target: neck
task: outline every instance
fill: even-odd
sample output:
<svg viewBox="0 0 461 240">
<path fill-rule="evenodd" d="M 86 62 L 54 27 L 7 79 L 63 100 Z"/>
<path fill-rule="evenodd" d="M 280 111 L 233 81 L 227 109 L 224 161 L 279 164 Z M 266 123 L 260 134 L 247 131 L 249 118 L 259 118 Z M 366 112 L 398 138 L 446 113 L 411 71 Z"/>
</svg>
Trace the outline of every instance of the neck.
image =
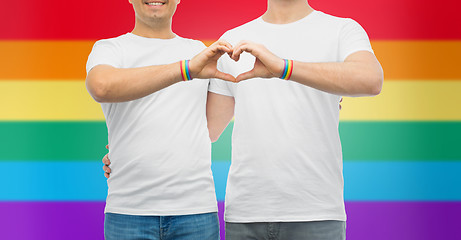
<svg viewBox="0 0 461 240">
<path fill-rule="evenodd" d="M 136 19 L 135 26 L 133 30 L 132 31 L 133 34 L 140 36 L 149 38 L 170 39 L 175 37 L 175 35 L 172 30 L 171 25 L 171 19 L 162 21 L 163 20 L 155 20 L 151 22 L 145 22 L 137 18 Z"/>
<path fill-rule="evenodd" d="M 267 22 L 275 24 L 285 24 L 293 22 L 301 19 L 305 17 L 310 14 L 313 10 L 308 3 L 307 0 L 268 0 L 268 7 L 266 12 L 262 15 L 262 19 Z"/>
</svg>

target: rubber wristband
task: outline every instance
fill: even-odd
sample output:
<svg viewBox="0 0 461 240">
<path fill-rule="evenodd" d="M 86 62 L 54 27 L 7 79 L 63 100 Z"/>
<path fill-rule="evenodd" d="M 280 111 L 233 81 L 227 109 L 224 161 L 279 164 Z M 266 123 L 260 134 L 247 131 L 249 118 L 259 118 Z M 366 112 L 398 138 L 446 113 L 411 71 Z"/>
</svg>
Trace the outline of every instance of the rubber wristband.
<svg viewBox="0 0 461 240">
<path fill-rule="evenodd" d="M 187 81 L 192 80 L 190 73 L 189 66 L 189 60 L 183 60 L 181 61 L 180 62 L 180 67 L 181 73 L 183 80 L 183 81 Z"/>
<path fill-rule="evenodd" d="M 285 65 L 283 73 L 281 77 L 280 78 L 285 80 L 289 80 L 292 74 L 293 68 L 293 60 L 284 59 Z"/>
</svg>

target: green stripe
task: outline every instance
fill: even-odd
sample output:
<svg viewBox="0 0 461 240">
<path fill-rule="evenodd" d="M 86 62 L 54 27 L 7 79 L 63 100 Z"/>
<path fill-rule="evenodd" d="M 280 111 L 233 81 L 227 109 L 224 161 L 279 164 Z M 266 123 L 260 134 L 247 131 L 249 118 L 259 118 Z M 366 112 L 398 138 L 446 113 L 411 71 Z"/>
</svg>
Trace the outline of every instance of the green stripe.
<svg viewBox="0 0 461 240">
<path fill-rule="evenodd" d="M 461 160 L 461 122 L 342 122 L 340 125 L 340 133 L 342 142 L 343 156 L 345 160 L 415 160 L 421 161 L 434 160 Z"/>
<path fill-rule="evenodd" d="M 353 122 L 345 121 L 340 123 L 340 134 L 342 143 L 343 155 L 345 161 L 358 160 L 363 160 L 367 161 L 374 160 L 395 160 L 399 161 L 404 160 L 430 161 L 437 160 L 461 160 L 461 122 Z M 233 122 L 231 122 L 222 135 L 218 142 L 214 143 L 213 160 L 226 160 L 231 158 L 231 150 L 230 145 Z"/>
<path fill-rule="evenodd" d="M 461 142 L 461 122 L 340 122 L 340 128 L 344 157 L 345 161 L 356 160 L 416 160 L 420 161 L 429 160 L 461 160 L 460 146 Z M 95 160 L 99 161 L 106 152 L 105 146 L 107 142 L 107 130 L 104 122 L 0 122 L 0 160 L 33 160 L 37 161 L 44 160 Z M 231 135 L 233 125 L 232 121 L 217 142 L 213 144 L 213 152 L 212 156 L 214 161 L 229 161 L 231 157 Z"/>
<path fill-rule="evenodd" d="M 2 137 L 0 140 L 0 160 L 56 160 L 60 161 L 65 160 L 90 160 L 101 159 L 106 152 L 105 146 L 107 143 L 107 130 L 105 122 L 96 122 L 0 122 L 0 130 Z"/>
<path fill-rule="evenodd" d="M 230 161 L 231 157 L 231 150 L 232 134 L 233 126 L 234 122 L 232 120 L 227 127 L 223 132 L 220 137 L 216 142 L 212 144 L 212 160 L 215 161 Z"/>
</svg>

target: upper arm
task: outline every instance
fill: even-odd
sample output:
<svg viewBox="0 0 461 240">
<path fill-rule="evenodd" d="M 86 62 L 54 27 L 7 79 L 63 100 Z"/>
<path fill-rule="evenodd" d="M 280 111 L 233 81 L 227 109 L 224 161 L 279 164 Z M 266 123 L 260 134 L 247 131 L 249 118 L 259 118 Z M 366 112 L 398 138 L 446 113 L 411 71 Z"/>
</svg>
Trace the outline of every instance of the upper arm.
<svg viewBox="0 0 461 240">
<path fill-rule="evenodd" d="M 367 90 L 367 95 L 376 95 L 380 93 L 383 81 L 383 71 L 379 62 L 373 52 L 367 33 L 359 23 L 351 19 L 346 19 L 342 28 L 339 34 L 339 61 L 344 61 L 344 63 L 350 63 L 350 66 L 357 71 L 354 75 L 359 76 L 364 80 L 363 82 Z"/>
<path fill-rule="evenodd" d="M 339 61 L 344 61 L 351 55 L 359 51 L 368 51 L 373 54 L 373 52 L 368 36 L 366 32 L 359 23 L 351 19 L 345 19 L 344 24 L 341 29 L 339 33 Z"/>
<path fill-rule="evenodd" d="M 107 85 L 106 79 L 110 73 L 115 71 L 117 67 L 118 68 L 122 67 L 122 57 L 119 49 L 117 44 L 112 40 L 100 40 L 95 43 L 91 52 L 88 57 L 86 68 L 87 74 L 86 81 L 86 85 L 87 89 L 90 94 L 95 100 L 99 102 L 102 100 L 100 95 L 103 95 L 106 89 Z"/>
<path fill-rule="evenodd" d="M 224 130 L 232 119 L 234 115 L 235 100 L 233 96 L 234 94 L 234 83 L 232 83 L 218 79 L 211 79 L 210 81 L 207 102 L 207 110 L 206 112 L 209 132 L 211 141 L 213 142 L 217 141 L 219 137 Z M 223 57 L 218 60 L 217 67 L 219 71 L 227 72 L 223 63 Z"/>
<path fill-rule="evenodd" d="M 211 92 L 208 93 L 206 112 L 209 132 L 212 142 L 216 141 L 227 126 L 231 119 L 233 119 L 235 102 L 233 97 L 219 94 Z"/>
<path fill-rule="evenodd" d="M 102 65 L 109 65 L 114 67 L 121 68 L 122 66 L 122 62 L 123 56 L 122 58 L 121 52 L 117 44 L 114 41 L 116 40 L 100 40 L 95 43 L 90 54 L 89 53 L 88 59 L 86 65 L 86 69 L 87 75 L 95 66 Z"/>
</svg>

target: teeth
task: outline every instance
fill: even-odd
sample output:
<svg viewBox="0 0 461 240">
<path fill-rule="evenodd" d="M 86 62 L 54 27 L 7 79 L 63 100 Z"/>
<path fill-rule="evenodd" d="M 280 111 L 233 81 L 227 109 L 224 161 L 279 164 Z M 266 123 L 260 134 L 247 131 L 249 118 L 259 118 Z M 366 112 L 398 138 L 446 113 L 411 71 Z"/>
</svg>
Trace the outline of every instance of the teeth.
<svg viewBox="0 0 461 240">
<path fill-rule="evenodd" d="M 164 4 L 159 2 L 158 2 L 155 2 L 151 3 L 147 3 L 148 5 L 155 6 L 159 6 Z"/>
</svg>

